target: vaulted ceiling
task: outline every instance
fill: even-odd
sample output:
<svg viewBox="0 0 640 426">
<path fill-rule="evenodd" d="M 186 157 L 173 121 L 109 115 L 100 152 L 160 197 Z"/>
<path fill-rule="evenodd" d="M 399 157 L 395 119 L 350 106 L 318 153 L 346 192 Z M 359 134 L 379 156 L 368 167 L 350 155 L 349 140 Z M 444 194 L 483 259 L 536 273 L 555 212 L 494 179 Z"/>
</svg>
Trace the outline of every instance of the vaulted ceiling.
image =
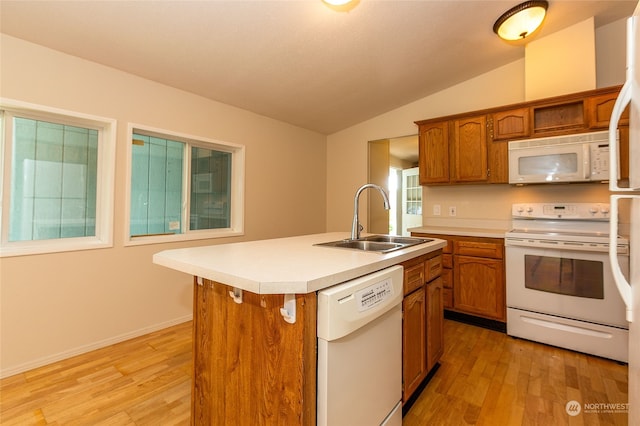
<svg viewBox="0 0 640 426">
<path fill-rule="evenodd" d="M 0 0 L 0 31 L 7 34 L 253 112 L 325 134 L 330 134 L 376 116 L 523 57 L 525 47 L 501 41 L 492 31 L 493 22 L 505 11 L 520 2 L 498 0 L 408 1 L 362 0 L 346 13 L 332 10 L 319 0 L 259 1 L 190 1 L 146 0 L 64 1 Z M 637 1 L 591 1 L 551 0 L 547 18 L 537 37 L 547 35 L 594 16 L 597 27 L 631 15 Z"/>
</svg>

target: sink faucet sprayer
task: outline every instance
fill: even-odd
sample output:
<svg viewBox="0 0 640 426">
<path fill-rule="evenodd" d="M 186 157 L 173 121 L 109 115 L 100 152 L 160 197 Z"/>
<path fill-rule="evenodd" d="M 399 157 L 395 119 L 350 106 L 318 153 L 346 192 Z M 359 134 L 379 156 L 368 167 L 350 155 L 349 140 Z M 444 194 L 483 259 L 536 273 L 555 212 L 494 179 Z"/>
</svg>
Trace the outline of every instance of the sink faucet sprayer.
<svg viewBox="0 0 640 426">
<path fill-rule="evenodd" d="M 368 188 L 373 188 L 378 190 L 381 194 L 383 198 L 384 202 L 384 208 L 389 211 L 390 205 L 388 196 L 382 187 L 374 184 L 369 183 L 362 186 L 358 189 L 355 195 L 354 200 L 354 210 L 352 228 L 351 235 L 351 239 L 356 239 L 360 238 L 360 233 L 363 228 L 359 223 L 359 197 L 362 191 Z"/>
</svg>

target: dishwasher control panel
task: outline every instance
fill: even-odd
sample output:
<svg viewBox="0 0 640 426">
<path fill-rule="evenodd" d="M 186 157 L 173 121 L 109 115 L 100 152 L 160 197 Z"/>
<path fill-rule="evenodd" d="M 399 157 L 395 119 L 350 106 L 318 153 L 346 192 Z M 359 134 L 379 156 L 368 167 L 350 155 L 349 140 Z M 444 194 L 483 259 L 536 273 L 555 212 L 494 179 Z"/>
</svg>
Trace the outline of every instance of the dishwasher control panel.
<svg viewBox="0 0 640 426">
<path fill-rule="evenodd" d="M 394 292 L 391 279 L 386 279 L 356 292 L 355 295 L 358 311 L 362 312 L 378 305 L 393 297 Z"/>
</svg>

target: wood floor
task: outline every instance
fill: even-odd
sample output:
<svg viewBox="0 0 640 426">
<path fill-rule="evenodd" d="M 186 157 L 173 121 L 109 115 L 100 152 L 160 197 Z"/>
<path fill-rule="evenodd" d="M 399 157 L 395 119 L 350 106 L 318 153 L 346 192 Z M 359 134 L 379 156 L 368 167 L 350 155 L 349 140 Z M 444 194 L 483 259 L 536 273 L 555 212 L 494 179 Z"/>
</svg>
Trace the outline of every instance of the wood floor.
<svg viewBox="0 0 640 426">
<path fill-rule="evenodd" d="M 610 413 L 599 404 L 627 404 L 627 367 L 618 363 L 512 338 L 500 333 L 448 320 L 445 324 L 445 352 L 439 369 L 403 420 L 404 426 L 425 425 L 573 425 L 627 425 L 627 413 Z M 4 379 L 0 383 L 0 425 L 189 425 L 191 369 L 191 323 L 186 323 L 152 334 Z M 568 416 L 564 406 L 572 399 L 592 410 L 575 416 Z"/>
<path fill-rule="evenodd" d="M 403 426 L 432 425 L 462 425 L 469 424 L 494 426 L 511 425 L 537 425 L 546 426 L 569 425 L 628 425 L 627 412 L 609 413 L 592 404 L 628 404 L 627 389 L 628 367 L 616 362 L 510 337 L 505 334 L 451 321 L 445 321 L 445 350 L 440 367 L 409 412 L 404 416 Z M 566 408 L 568 401 L 576 401 L 582 406 L 592 407 L 587 414 L 584 410 L 576 416 L 568 416 Z"/>
</svg>

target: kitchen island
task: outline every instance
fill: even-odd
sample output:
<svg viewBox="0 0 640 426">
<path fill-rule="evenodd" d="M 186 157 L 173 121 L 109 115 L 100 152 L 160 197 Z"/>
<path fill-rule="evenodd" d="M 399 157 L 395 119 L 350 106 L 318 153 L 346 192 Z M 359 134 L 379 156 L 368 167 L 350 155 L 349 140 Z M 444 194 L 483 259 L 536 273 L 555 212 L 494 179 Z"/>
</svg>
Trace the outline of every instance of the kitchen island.
<svg viewBox="0 0 640 426">
<path fill-rule="evenodd" d="M 384 254 L 318 246 L 314 244 L 350 238 L 348 233 L 327 233 L 295 237 L 170 250 L 154 254 L 153 263 L 194 275 L 194 351 L 191 423 L 196 425 L 257 424 L 314 425 L 316 421 L 316 351 L 317 291 L 351 280 L 441 249 L 446 243 L 440 239 Z"/>
</svg>

